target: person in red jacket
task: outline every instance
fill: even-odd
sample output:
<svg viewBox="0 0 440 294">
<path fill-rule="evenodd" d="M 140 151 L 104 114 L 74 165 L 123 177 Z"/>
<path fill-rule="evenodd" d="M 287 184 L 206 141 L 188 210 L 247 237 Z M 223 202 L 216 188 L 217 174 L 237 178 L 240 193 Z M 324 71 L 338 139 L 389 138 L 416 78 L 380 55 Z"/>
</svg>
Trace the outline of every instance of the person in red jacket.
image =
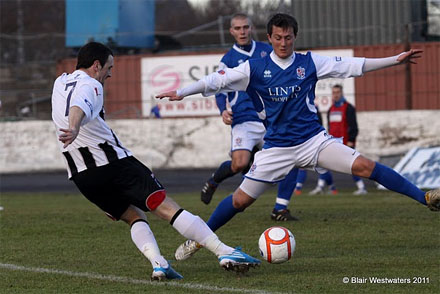
<svg viewBox="0 0 440 294">
<path fill-rule="evenodd" d="M 328 133 L 334 137 L 342 138 L 344 144 L 352 148 L 355 148 L 356 138 L 358 134 L 358 130 L 355 107 L 346 101 L 343 95 L 343 89 L 342 85 L 337 84 L 332 87 L 332 98 L 333 104 L 327 113 L 328 125 Z M 362 195 L 367 193 L 363 180 L 359 177 L 353 175 L 353 179 L 359 189 L 354 192 L 355 195 Z"/>
</svg>

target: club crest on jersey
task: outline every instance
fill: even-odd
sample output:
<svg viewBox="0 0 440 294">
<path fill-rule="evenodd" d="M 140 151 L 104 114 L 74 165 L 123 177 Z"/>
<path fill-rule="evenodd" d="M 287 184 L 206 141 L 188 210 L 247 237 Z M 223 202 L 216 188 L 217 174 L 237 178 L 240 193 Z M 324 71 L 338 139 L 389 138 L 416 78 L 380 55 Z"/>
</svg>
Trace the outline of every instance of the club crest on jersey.
<svg viewBox="0 0 440 294">
<path fill-rule="evenodd" d="M 271 78 L 272 76 L 271 75 L 271 71 L 269 70 L 265 70 L 264 73 L 264 78 Z"/>
<path fill-rule="evenodd" d="M 297 76 L 297 78 L 302 80 L 303 79 L 305 78 L 305 68 L 304 68 L 300 66 L 300 68 L 299 66 L 296 70 Z"/>
<path fill-rule="evenodd" d="M 267 52 L 265 51 L 261 51 L 260 55 L 261 57 L 262 58 L 266 56 L 267 56 Z"/>
<path fill-rule="evenodd" d="M 243 138 L 239 137 L 235 139 L 235 145 L 237 146 L 241 146 L 242 144 L 242 139 Z"/>
<path fill-rule="evenodd" d="M 224 75 L 225 73 L 225 71 L 223 70 L 219 70 L 218 72 L 219 74 Z"/>
</svg>

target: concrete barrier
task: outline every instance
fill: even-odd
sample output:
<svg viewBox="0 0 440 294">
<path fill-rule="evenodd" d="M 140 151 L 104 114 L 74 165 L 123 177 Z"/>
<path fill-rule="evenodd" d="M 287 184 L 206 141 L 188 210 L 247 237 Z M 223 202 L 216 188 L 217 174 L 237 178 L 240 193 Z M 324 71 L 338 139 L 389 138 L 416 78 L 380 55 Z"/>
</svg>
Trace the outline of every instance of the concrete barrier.
<svg viewBox="0 0 440 294">
<path fill-rule="evenodd" d="M 109 124 L 122 142 L 124 146 L 130 149 L 137 158 L 152 168 L 213 168 L 218 166 L 222 161 L 227 160 L 230 147 L 230 127 L 223 124 L 220 117 L 210 117 L 208 118 L 186 119 L 109 120 Z M 364 112 L 358 113 L 358 122 L 360 130 L 357 143 L 357 150 L 376 161 L 381 156 L 402 154 L 415 147 L 424 147 L 436 145 L 440 145 L 440 110 L 421 110 L 419 111 L 392 111 Z M 66 168 L 56 141 L 55 128 L 51 121 L 21 121 L 19 122 L 0 122 L 0 173 L 4 173 L 57 170 Z"/>
</svg>

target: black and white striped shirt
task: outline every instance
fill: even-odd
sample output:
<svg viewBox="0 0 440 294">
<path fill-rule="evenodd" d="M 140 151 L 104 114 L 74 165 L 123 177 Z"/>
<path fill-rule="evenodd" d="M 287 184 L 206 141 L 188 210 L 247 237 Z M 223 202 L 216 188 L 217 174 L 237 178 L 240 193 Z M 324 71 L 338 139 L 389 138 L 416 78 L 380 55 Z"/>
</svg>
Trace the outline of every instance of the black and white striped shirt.
<svg viewBox="0 0 440 294">
<path fill-rule="evenodd" d="M 77 137 L 67 148 L 63 148 L 63 143 L 59 142 L 60 149 L 64 156 L 67 166 L 69 178 L 81 171 L 91 168 L 105 165 L 109 163 L 132 155 L 130 151 L 124 147 L 104 120 L 103 109 L 103 89 L 101 83 L 87 75 L 84 71 L 77 70 L 70 74 L 63 74 L 57 78 L 54 84 L 52 96 L 52 118 L 55 124 L 57 137 L 61 134 L 60 128 L 69 128 L 68 118 L 69 108 L 73 106 L 78 106 L 84 111 L 85 116 L 81 124 L 80 132 Z"/>
</svg>

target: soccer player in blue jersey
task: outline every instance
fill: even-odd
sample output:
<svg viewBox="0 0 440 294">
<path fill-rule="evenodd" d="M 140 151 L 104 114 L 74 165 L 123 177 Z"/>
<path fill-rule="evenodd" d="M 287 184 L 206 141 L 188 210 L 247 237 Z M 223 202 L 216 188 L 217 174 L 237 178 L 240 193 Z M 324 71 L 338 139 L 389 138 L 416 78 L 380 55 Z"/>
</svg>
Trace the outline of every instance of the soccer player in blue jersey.
<svg viewBox="0 0 440 294">
<path fill-rule="evenodd" d="M 258 117 L 253 104 L 247 93 L 243 91 L 235 91 L 237 92 L 221 93 L 216 94 L 216 101 L 222 117 L 223 122 L 227 125 L 231 125 L 231 160 L 223 162 L 207 181 L 201 191 L 201 200 L 206 204 L 210 203 L 214 193 L 220 183 L 226 179 L 240 172 L 246 173 L 249 168 L 252 161 L 253 150 L 258 151 L 263 146 L 264 140 L 263 140 L 266 130 L 261 119 Z M 269 44 L 255 41 L 251 38 L 252 29 L 252 25 L 248 15 L 241 13 L 237 13 L 232 16 L 230 26 L 230 33 L 234 38 L 236 42 L 233 46 L 222 58 L 219 66 L 219 70 L 226 68 L 233 68 L 250 59 L 264 57 L 268 55 L 272 52 L 272 48 Z M 292 216 L 287 208 L 295 186 L 296 174 L 296 169 L 278 186 L 278 194 L 274 208 L 271 214 L 272 220 L 281 221 L 298 220 Z M 229 103 L 229 110 L 227 106 Z"/>
<path fill-rule="evenodd" d="M 269 21 L 267 27 L 268 38 L 272 45 L 274 51 L 265 58 L 249 60 L 233 69 L 226 69 L 209 75 L 185 88 L 160 94 L 157 98 L 167 97 L 171 100 L 182 100 L 185 96 L 199 93 L 211 95 L 220 91 L 244 91 L 248 92 L 260 117 L 265 119 L 266 129 L 264 149 L 256 153 L 254 162 L 239 188 L 231 195 L 221 201 L 210 218 L 210 228 L 214 231 L 229 221 L 232 217 L 252 204 L 271 184 L 284 178 L 293 167 L 314 169 L 318 171 L 323 168 L 374 180 L 388 189 L 408 196 L 434 211 L 440 211 L 440 188 L 425 193 L 392 169 L 377 162 L 370 160 L 326 133 L 325 129 L 319 124 L 314 103 L 316 82 L 320 79 L 356 77 L 368 72 L 405 63 L 415 63 L 415 59 L 421 57 L 422 50 L 414 49 L 387 58 L 354 58 L 321 56 L 313 53 L 300 54 L 293 51 L 298 29 L 297 21 L 292 16 L 285 14 L 276 14 Z M 186 256 L 191 256 L 196 250 L 187 247 Z"/>
</svg>

